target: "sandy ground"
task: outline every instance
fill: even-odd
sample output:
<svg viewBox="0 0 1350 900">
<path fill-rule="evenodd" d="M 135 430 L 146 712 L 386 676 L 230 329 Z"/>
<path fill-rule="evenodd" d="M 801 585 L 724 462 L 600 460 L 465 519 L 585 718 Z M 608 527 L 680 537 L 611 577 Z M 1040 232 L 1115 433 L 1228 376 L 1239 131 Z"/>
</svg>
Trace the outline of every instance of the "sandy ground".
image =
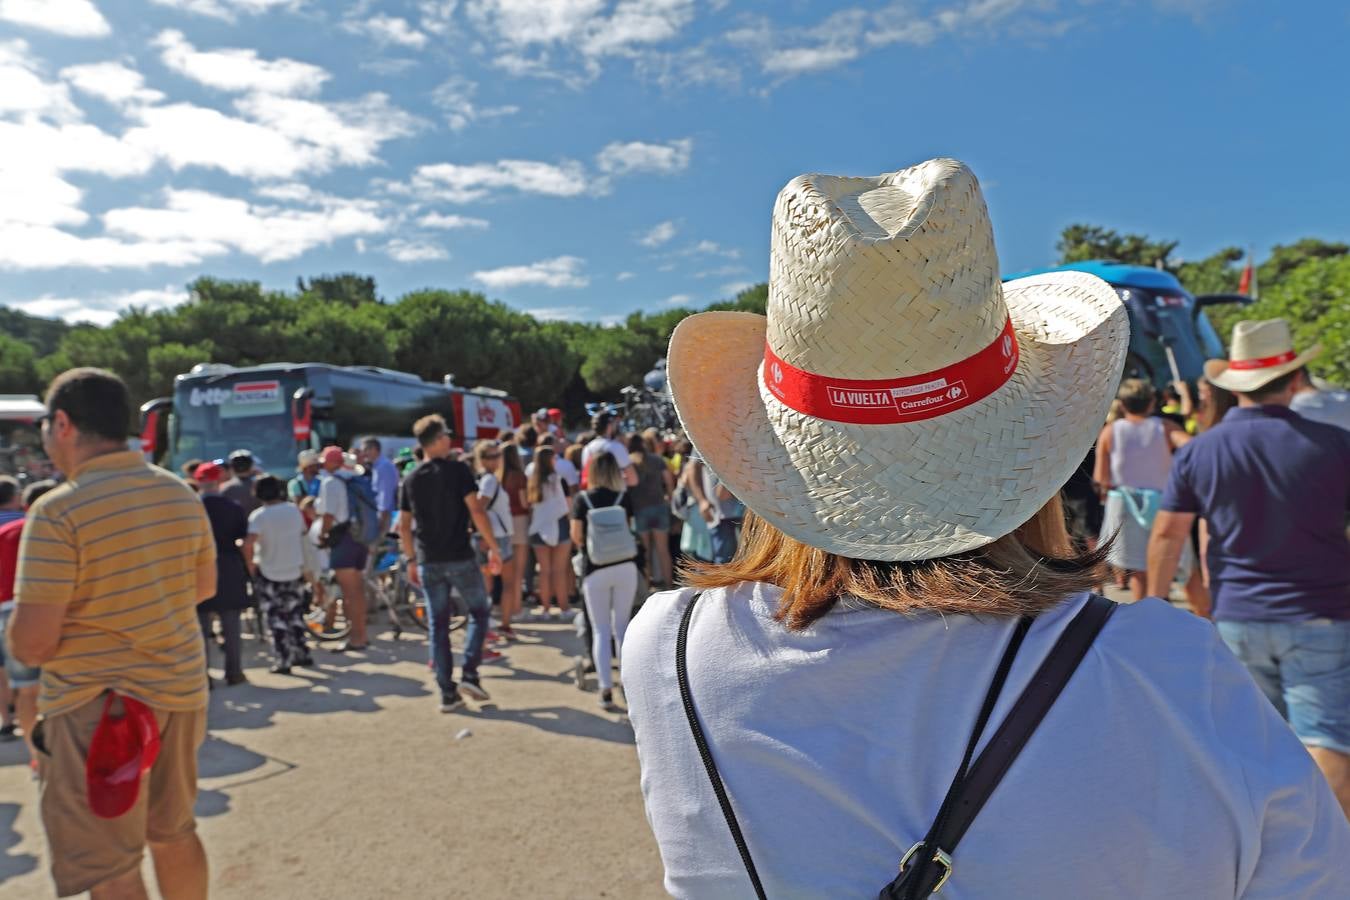
<svg viewBox="0 0 1350 900">
<path fill-rule="evenodd" d="M 271 675 L 262 644 L 244 635 L 249 684 L 213 691 L 209 735 L 200 760 L 199 829 L 210 857 L 212 897 L 222 898 L 663 898 L 659 857 L 643 813 L 632 732 L 624 716 L 601 711 L 594 691 L 583 693 L 571 681 L 570 666 L 577 642 L 569 626 L 524 623 L 508 664 L 484 666 L 482 681 L 494 700 L 451 715 L 439 713 L 423 637 L 383 635 L 368 653 L 349 657 L 318 651 L 321 668 L 298 677 Z M 21 743 L 0 744 L 0 899 L 53 897 L 48 855 Z"/>
</svg>

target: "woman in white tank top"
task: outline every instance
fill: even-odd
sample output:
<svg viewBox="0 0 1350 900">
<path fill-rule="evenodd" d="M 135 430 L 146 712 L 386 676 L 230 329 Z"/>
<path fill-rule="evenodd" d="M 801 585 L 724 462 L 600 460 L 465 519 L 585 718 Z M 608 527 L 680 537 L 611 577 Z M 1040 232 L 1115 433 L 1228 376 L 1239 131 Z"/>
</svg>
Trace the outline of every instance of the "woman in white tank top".
<svg viewBox="0 0 1350 900">
<path fill-rule="evenodd" d="M 1174 451 L 1184 445 L 1191 437 L 1171 421 L 1152 416 L 1156 396 L 1151 384 L 1141 379 L 1129 379 L 1122 383 L 1118 396 L 1124 415 L 1104 427 L 1098 441 L 1095 478 L 1106 503 L 1100 539 L 1104 542 L 1116 536 L 1107 559 L 1110 565 L 1126 572 L 1131 590 L 1136 600 L 1144 598 L 1148 542 L 1153 518 L 1166 485 Z M 1181 570 L 1183 578 L 1191 570 L 1189 548 Z"/>
</svg>

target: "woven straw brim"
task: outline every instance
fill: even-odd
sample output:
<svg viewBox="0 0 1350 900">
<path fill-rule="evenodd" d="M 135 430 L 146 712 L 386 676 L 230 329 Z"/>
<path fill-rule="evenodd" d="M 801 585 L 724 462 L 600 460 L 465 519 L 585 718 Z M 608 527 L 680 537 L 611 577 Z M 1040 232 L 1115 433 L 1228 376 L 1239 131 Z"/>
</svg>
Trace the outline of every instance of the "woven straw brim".
<svg viewBox="0 0 1350 900">
<path fill-rule="evenodd" d="M 1229 360 L 1215 359 L 1209 360 L 1203 365 L 1206 379 L 1219 387 L 1233 392 L 1244 393 L 1258 390 L 1266 384 L 1305 365 L 1322 353 L 1322 345 L 1318 344 L 1311 347 L 1291 361 L 1280 366 L 1254 370 L 1232 370 Z"/>
<path fill-rule="evenodd" d="M 986 545 L 1028 521 L 1063 485 L 1082 462 L 1101 427 L 1120 380 L 1129 334 L 1128 317 L 1113 287 L 1084 273 L 1050 273 L 1007 283 L 1003 291 L 1020 347 L 1019 365 L 1006 385 L 975 404 L 933 419 L 897 425 L 852 425 L 820 420 L 787 408 L 764 388 L 760 374 L 768 319 L 751 313 L 709 312 L 684 319 L 672 335 L 667 367 L 673 400 L 689 437 L 708 466 L 751 510 L 791 537 L 840 556 L 881 561 L 919 560 L 951 555 Z"/>
</svg>

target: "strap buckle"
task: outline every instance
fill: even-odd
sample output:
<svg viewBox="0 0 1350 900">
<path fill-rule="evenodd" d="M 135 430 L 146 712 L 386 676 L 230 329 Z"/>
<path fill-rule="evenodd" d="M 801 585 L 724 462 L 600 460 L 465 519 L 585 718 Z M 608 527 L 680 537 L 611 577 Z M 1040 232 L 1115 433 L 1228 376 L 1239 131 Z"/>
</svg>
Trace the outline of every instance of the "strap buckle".
<svg viewBox="0 0 1350 900">
<path fill-rule="evenodd" d="M 937 894 L 951 877 L 953 869 L 953 861 L 950 855 L 940 848 L 935 848 L 931 861 L 943 867 L 943 874 L 931 891 L 932 894 Z M 925 842 L 921 840 L 913 845 L 906 853 L 900 863 L 900 872 L 905 872 L 914 856 L 925 846 Z"/>
</svg>

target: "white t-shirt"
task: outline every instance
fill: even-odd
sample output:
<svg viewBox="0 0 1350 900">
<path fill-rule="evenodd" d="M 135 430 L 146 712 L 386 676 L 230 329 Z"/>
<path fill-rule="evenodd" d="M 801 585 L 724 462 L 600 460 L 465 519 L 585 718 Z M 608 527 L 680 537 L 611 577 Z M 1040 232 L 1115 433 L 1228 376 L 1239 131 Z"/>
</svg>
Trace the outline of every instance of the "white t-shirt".
<svg viewBox="0 0 1350 900">
<path fill-rule="evenodd" d="M 248 533 L 256 536 L 254 559 L 262 576 L 270 581 L 292 581 L 300 578 L 304 569 L 305 549 L 305 528 L 303 516 L 295 505 L 286 501 L 262 506 L 249 515 Z"/>
<path fill-rule="evenodd" d="M 494 474 L 488 472 L 479 480 L 478 493 L 488 504 L 487 513 L 496 538 L 508 538 L 514 534 L 514 525 L 510 507 L 509 493 L 502 487 Z M 497 497 L 493 501 L 494 493 Z"/>
<path fill-rule="evenodd" d="M 333 515 L 335 525 L 348 522 L 349 514 L 345 479 L 340 475 L 326 473 L 321 479 L 319 492 L 316 502 L 316 508 L 320 515 Z"/>
<path fill-rule="evenodd" d="M 1153 599 L 1118 609 L 959 845 L 943 898 L 1188 898 L 1350 898 L 1350 825 L 1308 753 L 1208 623 Z M 928 832 L 957 767 L 1015 620 L 932 614 L 910 617 L 842 602 L 804 632 L 791 632 L 773 619 L 782 591 L 765 584 L 704 592 L 692 617 L 687 665 L 692 698 L 767 894 L 771 898 L 872 897 L 896 876 L 901 855 Z M 676 898 L 744 898 L 751 888 L 690 733 L 676 680 L 674 647 L 680 619 L 693 591 L 654 595 L 634 619 L 623 644 L 622 675 L 636 736 L 646 810 L 666 867 L 665 889 Z M 1021 648 L 983 735 L 993 734 L 1083 600 L 1081 595 L 1038 617 Z"/>
<path fill-rule="evenodd" d="M 574 488 L 578 486 L 580 478 L 577 468 L 567 459 L 559 455 L 555 455 L 554 462 L 555 471 L 569 487 Z"/>
<path fill-rule="evenodd" d="M 597 437 L 585 446 L 582 453 L 582 469 L 587 470 L 593 457 L 603 452 L 609 452 L 614 456 L 620 469 L 625 469 L 632 464 L 631 459 L 625 445 L 616 439 L 610 438 Z"/>
</svg>

